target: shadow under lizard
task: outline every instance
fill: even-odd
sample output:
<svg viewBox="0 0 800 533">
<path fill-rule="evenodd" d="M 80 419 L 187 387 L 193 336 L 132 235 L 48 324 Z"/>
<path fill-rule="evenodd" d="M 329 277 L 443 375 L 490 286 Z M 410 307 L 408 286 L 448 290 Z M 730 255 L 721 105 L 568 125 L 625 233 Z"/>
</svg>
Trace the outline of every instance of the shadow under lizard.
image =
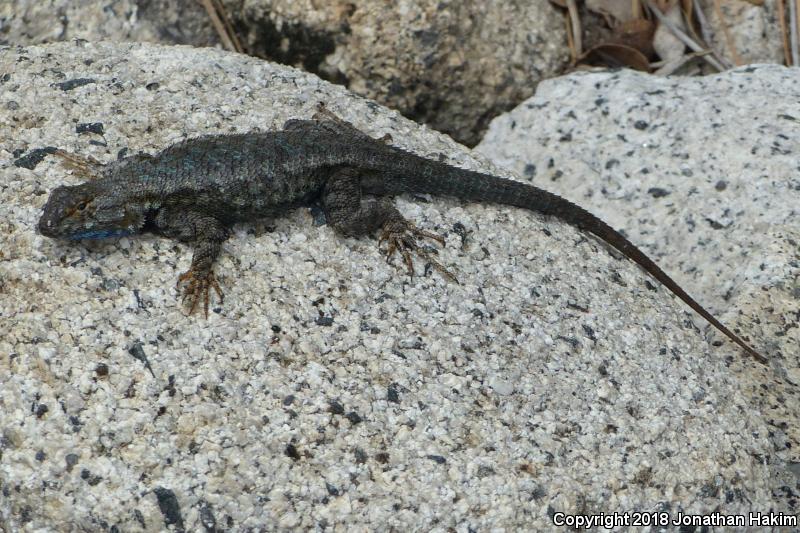
<svg viewBox="0 0 800 533">
<path fill-rule="evenodd" d="M 294 208 L 320 202 L 332 228 L 342 235 L 361 236 L 381 230 L 380 241 L 387 242 L 387 259 L 399 251 L 409 271 L 413 275 L 412 252 L 421 256 L 448 278 L 456 279 L 416 244 L 419 236 L 445 243 L 441 237 L 419 229 L 400 215 L 390 198 L 401 193 L 422 193 L 453 197 L 468 201 L 509 205 L 552 216 L 602 239 L 633 261 L 736 344 L 761 363 L 768 361 L 691 297 L 640 249 L 597 217 L 565 199 L 534 186 L 430 160 L 387 144 L 385 139 L 376 140 L 323 109 L 310 120 L 288 120 L 281 131 L 203 136 L 175 144 L 152 156 L 136 155 L 108 164 L 57 151 L 81 171 L 95 178 L 82 184 L 58 187 L 51 192 L 38 225 L 41 235 L 72 240 L 105 238 L 151 231 L 193 246 L 191 269 L 179 276 L 178 285 L 183 284 L 183 299 L 190 304 L 190 314 L 201 300 L 207 316 L 210 288 L 222 299 L 222 292 L 213 273 L 213 264 L 234 223 L 281 215 Z"/>
</svg>

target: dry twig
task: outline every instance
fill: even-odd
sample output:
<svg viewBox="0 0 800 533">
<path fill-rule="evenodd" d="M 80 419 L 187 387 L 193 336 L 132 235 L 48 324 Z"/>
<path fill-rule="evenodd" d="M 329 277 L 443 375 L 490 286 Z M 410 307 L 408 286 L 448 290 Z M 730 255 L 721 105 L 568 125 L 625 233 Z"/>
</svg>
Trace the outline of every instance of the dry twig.
<svg viewBox="0 0 800 533">
<path fill-rule="evenodd" d="M 578 61 L 578 57 L 573 37 L 572 26 L 568 14 L 564 18 L 566 29 L 567 44 L 570 52 L 571 61 L 573 65 Z"/>
<path fill-rule="evenodd" d="M 632 18 L 635 20 L 644 18 L 643 8 L 641 2 L 638 0 L 631 0 L 632 4 L 632 10 L 631 8 Z"/>
<path fill-rule="evenodd" d="M 784 61 L 786 66 L 791 66 L 792 64 L 788 29 L 786 25 L 786 12 L 784 0 L 777 0 L 777 11 L 778 15 L 784 54 Z"/>
<path fill-rule="evenodd" d="M 575 0 L 566 0 L 567 8 L 569 15 L 570 26 L 572 31 L 572 37 L 573 45 L 575 49 L 576 57 L 580 57 L 583 52 L 582 49 L 581 28 L 577 5 Z"/>
<path fill-rule="evenodd" d="M 798 40 L 798 26 L 800 26 L 800 0 L 789 0 L 790 30 L 790 40 L 792 65 L 796 66 L 800 66 L 800 52 L 798 49 L 799 45 Z"/>
<path fill-rule="evenodd" d="M 724 71 L 725 67 L 711 55 L 706 53 L 707 51 L 674 24 L 657 8 L 652 0 L 642 0 L 648 8 L 659 20 L 663 24 L 680 40 L 693 51 L 698 53 L 702 53 L 702 58 L 719 71 Z"/>
<path fill-rule="evenodd" d="M 244 50 L 235 33 L 226 15 L 223 6 L 216 0 L 200 0 L 221 40 L 223 45 L 226 49 L 240 53 L 244 53 Z"/>
<path fill-rule="evenodd" d="M 651 64 L 651 66 L 658 69 L 653 73 L 658 76 L 668 76 L 672 74 L 689 62 L 708 53 L 713 53 L 710 51 L 705 52 L 694 52 L 682 56 L 673 60 L 669 61 Z"/>
</svg>

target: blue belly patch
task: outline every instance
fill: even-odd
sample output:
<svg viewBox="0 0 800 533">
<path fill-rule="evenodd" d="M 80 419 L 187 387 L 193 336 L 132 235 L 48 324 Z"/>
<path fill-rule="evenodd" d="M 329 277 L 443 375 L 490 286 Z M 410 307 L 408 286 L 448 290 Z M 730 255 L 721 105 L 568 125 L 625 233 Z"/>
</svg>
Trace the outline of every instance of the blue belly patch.
<svg viewBox="0 0 800 533">
<path fill-rule="evenodd" d="M 133 232 L 123 229 L 115 229 L 111 230 L 93 230 L 75 234 L 71 238 L 72 240 L 93 239 L 102 239 L 114 237 L 118 237 L 130 235 Z"/>
</svg>

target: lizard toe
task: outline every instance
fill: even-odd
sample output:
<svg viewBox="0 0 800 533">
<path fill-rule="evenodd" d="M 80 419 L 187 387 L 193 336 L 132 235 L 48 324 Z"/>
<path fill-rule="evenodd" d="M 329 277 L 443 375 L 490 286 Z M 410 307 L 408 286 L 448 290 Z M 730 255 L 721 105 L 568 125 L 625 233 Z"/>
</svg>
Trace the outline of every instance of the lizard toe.
<svg viewBox="0 0 800 533">
<path fill-rule="evenodd" d="M 385 254 L 388 263 L 396 252 L 400 253 L 406 266 L 409 276 L 413 277 L 414 271 L 412 252 L 425 260 L 430 265 L 451 281 L 458 283 L 457 279 L 453 274 L 437 261 L 430 256 L 432 255 L 419 245 L 417 239 L 418 237 L 431 239 L 444 246 L 445 242 L 444 238 L 433 233 L 419 229 L 409 221 L 393 219 L 386 222 L 383 227 L 379 239 L 379 247 L 383 242 L 387 243 Z"/>
<path fill-rule="evenodd" d="M 202 272 L 191 268 L 186 272 L 182 273 L 178 279 L 177 286 L 178 290 L 182 284 L 184 285 L 181 298 L 183 306 L 188 308 L 187 315 L 192 315 L 198 304 L 202 299 L 205 318 L 208 318 L 209 296 L 210 289 L 213 289 L 216 293 L 221 304 L 224 300 L 223 293 L 217 280 L 212 270 Z"/>
</svg>

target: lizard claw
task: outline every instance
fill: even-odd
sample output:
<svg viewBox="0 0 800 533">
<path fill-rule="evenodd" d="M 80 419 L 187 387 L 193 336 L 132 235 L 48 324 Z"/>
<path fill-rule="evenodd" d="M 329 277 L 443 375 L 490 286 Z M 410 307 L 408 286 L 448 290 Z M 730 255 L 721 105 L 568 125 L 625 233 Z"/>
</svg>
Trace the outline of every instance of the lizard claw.
<svg viewBox="0 0 800 533">
<path fill-rule="evenodd" d="M 182 299 L 183 305 L 189 300 L 190 304 L 188 315 L 192 314 L 196 307 L 202 295 L 203 300 L 205 317 L 208 318 L 209 294 L 209 289 L 213 288 L 222 304 L 224 299 L 223 294 L 214 274 L 211 269 L 204 273 L 190 267 L 189 270 L 181 274 L 176 285 L 177 290 L 183 282 L 187 283 L 183 290 Z"/>
<path fill-rule="evenodd" d="M 387 242 L 386 255 L 387 264 L 395 253 L 399 251 L 406 265 L 409 276 L 413 277 L 414 271 L 411 252 L 415 253 L 424 259 L 438 271 L 453 282 L 458 283 L 457 278 L 437 261 L 427 252 L 420 247 L 417 242 L 417 237 L 428 238 L 436 241 L 444 247 L 445 241 L 441 236 L 419 229 L 410 222 L 401 219 L 387 221 L 384 225 L 378 243 L 379 247 L 385 241 Z"/>
</svg>

